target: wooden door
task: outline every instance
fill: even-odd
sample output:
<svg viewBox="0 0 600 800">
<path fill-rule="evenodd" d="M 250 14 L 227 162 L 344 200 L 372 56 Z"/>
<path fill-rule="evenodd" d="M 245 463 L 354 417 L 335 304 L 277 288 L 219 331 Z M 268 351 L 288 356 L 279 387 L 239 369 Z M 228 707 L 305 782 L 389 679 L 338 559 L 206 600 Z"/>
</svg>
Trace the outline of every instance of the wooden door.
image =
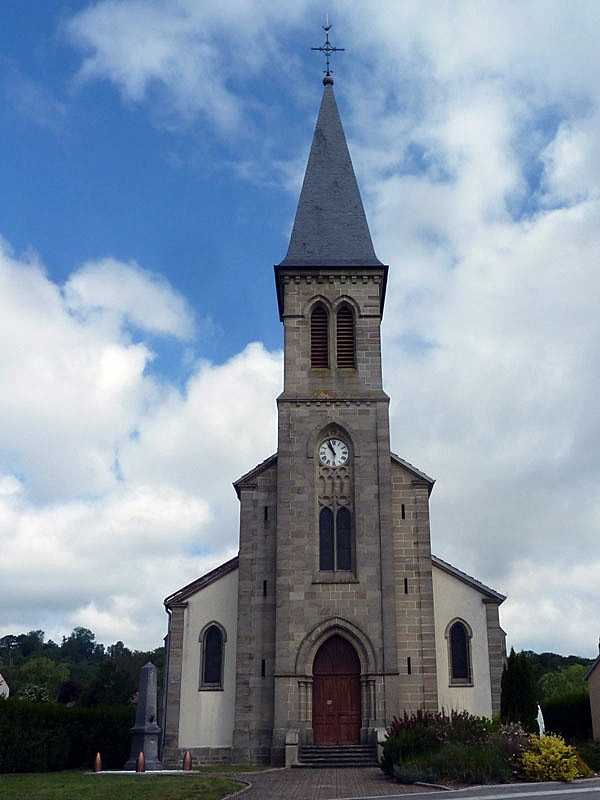
<svg viewBox="0 0 600 800">
<path fill-rule="evenodd" d="M 326 641 L 317 652 L 313 666 L 313 733 L 315 745 L 339 745 L 360 743 L 361 714 L 360 663 L 353 646 L 343 637 L 335 635 Z"/>
</svg>

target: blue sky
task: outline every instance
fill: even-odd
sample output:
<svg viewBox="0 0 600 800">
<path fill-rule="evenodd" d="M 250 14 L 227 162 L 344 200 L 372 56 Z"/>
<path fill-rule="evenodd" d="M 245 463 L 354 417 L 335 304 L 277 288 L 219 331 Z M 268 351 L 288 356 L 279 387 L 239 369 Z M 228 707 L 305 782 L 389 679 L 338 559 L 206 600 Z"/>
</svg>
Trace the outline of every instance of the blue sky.
<svg viewBox="0 0 600 800">
<path fill-rule="evenodd" d="M 0 535 L 5 544 L 0 565 L 0 635 L 42 628 L 55 639 L 83 624 L 107 644 L 122 638 L 130 647 L 155 647 L 167 629 L 161 599 L 237 551 L 238 509 L 231 482 L 276 450 L 276 396 L 280 390 L 282 331 L 277 315 L 272 266 L 284 257 L 321 95 L 322 57 L 309 49 L 323 42 L 323 9 L 317 2 L 141 0 L 27 4 L 6 0 L 0 8 Z M 377 253 L 390 267 L 383 336 L 384 376 L 391 403 L 392 448 L 437 480 L 431 503 L 433 551 L 507 595 L 501 620 L 514 647 L 595 655 L 597 641 L 599 506 L 598 324 L 600 67 L 596 56 L 600 11 L 597 2 L 415 2 L 338 0 L 329 5 L 333 44 L 347 49 L 333 60 L 335 90 Z"/>
<path fill-rule="evenodd" d="M 23 3 L 9 3 L 3 8 L 2 43 L 3 88 L 2 135 L 2 173 L 6 184 L 16 190 L 3 193 L 0 209 L 5 235 L 18 253 L 32 248 L 42 256 L 50 277 L 60 283 L 84 261 L 102 255 L 114 255 L 167 277 L 174 288 L 188 297 L 198 318 L 203 355 L 221 360 L 241 350 L 250 335 L 275 348 L 280 344 L 279 324 L 265 313 L 273 278 L 267 266 L 285 255 L 287 230 L 295 205 L 294 196 L 282 186 L 276 160 L 299 156 L 292 147 L 306 148 L 310 127 L 292 123 L 285 137 L 266 143 L 264 131 L 254 119 L 250 130 L 214 130 L 203 112 L 183 117 L 165 111 L 160 89 L 151 84 L 140 103 L 125 102 L 106 80 L 77 80 L 85 50 L 69 28 L 77 8 L 86 9 L 87 3 L 72 4 L 58 13 L 54 3 L 37 3 L 35 13 L 23 14 Z M 266 69 L 262 79 L 271 84 L 267 93 L 253 86 L 258 118 L 285 115 L 288 122 L 295 98 L 276 71 Z M 239 179 L 245 163 L 262 156 L 264 160 L 251 180 Z M 311 54 L 312 74 L 317 77 L 320 65 L 315 54 Z M 277 109 L 268 108 L 272 94 L 277 94 Z M 169 373 L 176 365 L 160 364 Z M 313 36 L 321 38 L 316 25 Z"/>
</svg>

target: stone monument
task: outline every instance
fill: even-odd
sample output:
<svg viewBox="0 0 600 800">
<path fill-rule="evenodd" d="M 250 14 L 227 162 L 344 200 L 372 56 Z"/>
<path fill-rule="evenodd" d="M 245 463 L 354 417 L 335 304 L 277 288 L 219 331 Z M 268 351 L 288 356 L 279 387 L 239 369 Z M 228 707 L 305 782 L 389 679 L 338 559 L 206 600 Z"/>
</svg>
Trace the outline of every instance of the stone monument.
<svg viewBox="0 0 600 800">
<path fill-rule="evenodd" d="M 139 753 L 143 752 L 146 770 L 159 770 L 163 768 L 158 756 L 158 744 L 160 729 L 157 723 L 157 674 L 156 667 L 149 661 L 140 670 L 137 710 L 135 724 L 131 729 L 132 741 L 130 757 L 124 766 L 123 770 L 135 770 Z"/>
</svg>

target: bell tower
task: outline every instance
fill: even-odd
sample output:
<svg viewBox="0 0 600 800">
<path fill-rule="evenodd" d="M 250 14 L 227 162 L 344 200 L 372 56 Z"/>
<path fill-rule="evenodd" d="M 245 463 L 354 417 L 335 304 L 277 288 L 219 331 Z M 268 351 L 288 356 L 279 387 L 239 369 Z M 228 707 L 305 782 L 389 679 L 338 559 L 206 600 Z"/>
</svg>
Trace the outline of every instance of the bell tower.
<svg viewBox="0 0 600 800">
<path fill-rule="evenodd" d="M 269 756 L 278 765 L 301 745 L 368 744 L 402 710 L 437 708 L 432 576 L 427 497 L 434 482 L 390 452 L 389 401 L 382 384 L 380 331 L 388 269 L 376 256 L 334 94 L 332 76 L 325 76 L 323 95 L 287 254 L 274 269 L 279 312 L 284 328 L 284 388 L 278 400 L 278 453 L 235 483 L 241 503 L 239 568 L 237 670 L 234 750 L 240 758 Z"/>
<path fill-rule="evenodd" d="M 324 91 L 287 255 L 275 269 L 280 316 L 284 326 L 284 390 L 278 399 L 277 532 L 277 580 L 274 750 L 281 748 L 287 731 L 298 727 L 301 743 L 335 743 L 336 732 L 318 742 L 314 719 L 317 713 L 313 669 L 315 653 L 331 636 L 340 635 L 354 649 L 360 662 L 361 697 L 359 741 L 364 742 L 400 707 L 395 562 L 388 398 L 382 386 L 380 334 L 388 268 L 376 257 L 333 91 L 333 78 L 324 78 Z"/>
</svg>

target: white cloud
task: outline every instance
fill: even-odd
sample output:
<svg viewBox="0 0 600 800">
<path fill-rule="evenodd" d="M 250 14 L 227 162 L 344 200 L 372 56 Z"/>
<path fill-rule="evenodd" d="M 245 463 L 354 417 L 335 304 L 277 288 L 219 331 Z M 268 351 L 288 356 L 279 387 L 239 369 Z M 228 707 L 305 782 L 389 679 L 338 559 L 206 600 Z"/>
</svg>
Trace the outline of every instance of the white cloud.
<svg viewBox="0 0 600 800">
<path fill-rule="evenodd" d="M 122 309 L 101 308 L 84 319 L 73 315 L 59 287 L 49 280 L 40 264 L 34 259 L 24 262 L 16 260 L 4 245 L 0 254 L 0 280 L 2 284 L 0 324 L 0 372 L 10 377 L 0 394 L 0 449 L 8 455 L 13 469 L 26 475 L 28 489 L 40 497 L 65 496 L 100 492 L 114 485 L 116 478 L 113 467 L 116 445 L 134 429 L 139 414 L 160 395 L 159 387 L 143 373 L 153 355 L 145 343 L 132 343 L 122 325 Z M 167 308 L 176 295 L 165 285 L 161 293 Z M 88 267 L 79 284 L 84 284 L 91 271 Z M 156 292 L 155 285 L 147 281 L 148 293 Z"/>
<path fill-rule="evenodd" d="M 3 630 L 20 630 L 27 619 L 38 618 L 49 634 L 59 638 L 66 633 L 66 620 L 92 628 L 100 641 L 112 642 L 120 629 L 134 646 L 151 646 L 153 636 L 157 644 L 161 627 L 160 608 L 163 596 L 190 571 L 203 568 L 205 560 L 195 555 L 195 548 L 208 544 L 208 503 L 202 499 L 163 485 L 140 486 L 132 482 L 90 500 L 34 505 L 23 495 L 15 503 L 0 497 L 0 528 L 3 542 L 2 581 Z M 153 616 L 151 630 L 140 628 L 141 622 Z M 90 624 L 95 615 L 98 626 Z M 166 540 L 171 552 L 165 553 Z"/>
<path fill-rule="evenodd" d="M 64 291 L 50 280 L 37 260 L 17 260 L 4 244 L 0 260 L 0 371 L 9 377 L 0 396 L 0 536 L 4 544 L 0 565 L 0 603 L 4 610 L 1 632 L 41 627 L 59 640 L 67 623 L 91 627 L 100 641 L 110 642 L 120 637 L 135 647 L 158 646 L 165 623 L 160 613 L 163 598 L 237 550 L 237 502 L 230 482 L 275 448 L 275 397 L 281 383 L 281 357 L 254 343 L 224 365 L 192 364 L 184 394 L 167 385 L 160 387 L 146 371 L 152 355 L 148 343 L 131 344 L 127 330 L 128 321 L 153 334 L 189 335 L 192 321 L 184 301 L 166 282 L 138 268 L 108 260 L 85 266 L 68 280 Z"/>
<path fill-rule="evenodd" d="M 193 314 L 186 300 L 171 289 L 163 278 L 142 269 L 134 263 L 126 264 L 113 258 L 106 258 L 84 264 L 66 283 L 64 293 L 69 309 L 85 319 L 96 312 L 118 314 L 118 325 L 127 322 L 150 334 L 169 335 L 182 339 L 189 339 L 193 333 Z"/>
<path fill-rule="evenodd" d="M 597 200 L 600 194 L 600 159 L 597 152 L 596 135 L 600 121 L 600 109 L 596 108 L 594 114 L 584 115 L 579 119 L 566 121 L 562 123 L 556 136 L 543 152 L 542 157 L 545 168 L 545 180 L 549 203 L 571 204 L 583 200 Z"/>
<path fill-rule="evenodd" d="M 336 87 L 378 254 L 391 265 L 384 329 L 384 376 L 392 402 L 393 449 L 438 479 L 432 498 L 433 550 L 509 595 L 503 620 L 514 646 L 594 653 L 597 633 L 589 628 L 597 607 L 594 554 L 600 530 L 598 377 L 600 225 L 598 128 L 600 63 L 596 55 L 600 6 L 589 2 L 439 3 L 425 16 L 421 2 L 375 2 L 365 6 L 342 0 L 329 10 L 346 60 L 336 71 Z M 32 601 L 68 610 L 72 624 L 88 624 L 109 641 L 111 629 L 133 632 L 143 623 L 154 637 L 162 597 L 236 549 L 237 509 L 230 482 L 275 449 L 275 398 L 280 385 L 281 358 L 255 343 L 222 366 L 201 361 L 191 368 L 184 392 L 151 379 L 152 335 L 188 338 L 195 332 L 190 310 L 180 296 L 139 267 L 107 259 L 83 266 L 60 290 L 34 260 L 20 263 L 5 251 L 0 261 L 4 306 L 0 318 L 0 369 L 12 379 L 0 398 L 0 468 L 0 525 L 19 540 L 11 544 L 16 559 L 37 549 L 56 566 L 56 581 L 43 576 L 42 561 L 31 559 Z M 302 29 L 299 48 L 314 42 L 313 3 L 287 3 L 103 0 L 74 15 L 67 33 L 85 52 L 78 81 L 110 80 L 128 103 L 147 103 L 154 115 L 204 120 L 207 130 L 226 136 L 252 126 L 280 142 L 278 158 L 259 146 L 239 159 L 247 175 L 298 174 L 295 165 L 279 157 L 289 133 L 286 116 L 264 131 L 264 81 L 297 70 L 284 91 L 270 93 L 273 121 L 292 97 L 304 115 L 308 95 L 288 41 Z M 88 569 L 98 557 L 98 579 L 87 593 L 70 574 Z M 0 575 L 10 597 L 25 573 Z M 158 558 L 164 530 L 170 556 Z"/>
<path fill-rule="evenodd" d="M 384 334 L 386 386 L 392 398 L 392 436 L 395 450 L 439 479 L 432 495 L 433 546 L 435 551 L 509 595 L 504 623 L 514 646 L 594 653 L 596 634 L 588 627 L 597 600 L 585 587 L 594 583 L 594 552 L 599 532 L 600 508 L 594 487 L 600 478 L 596 454 L 600 443 L 597 297 L 600 293 L 600 207 L 597 190 L 600 156 L 591 143 L 599 100 L 596 77 L 576 72 L 584 51 L 591 57 L 591 37 L 577 16 L 538 40 L 539 29 L 517 24 L 510 44 L 502 34 L 512 17 L 503 6 L 503 19 L 485 51 L 466 41 L 474 28 L 456 17 L 451 55 L 433 40 L 437 25 L 419 30 L 417 59 L 429 65 L 421 107 L 408 109 L 409 123 L 391 119 L 398 146 L 394 149 L 384 123 L 375 128 L 357 116 L 352 119 L 363 144 L 359 150 L 375 210 L 373 229 L 379 254 L 391 264 Z M 411 170 L 405 156 L 414 142 L 435 157 L 434 169 Z M 385 51 L 389 75 L 411 46 L 399 43 L 399 54 Z M 572 60 L 568 52 L 574 31 L 578 34 L 578 53 Z M 422 81 L 419 71 L 407 75 L 408 82 Z"/>
<path fill-rule="evenodd" d="M 589 609 L 597 608 L 600 600 L 597 576 L 600 565 L 593 556 L 584 563 L 559 569 L 554 565 L 542 564 L 526 559 L 516 561 L 507 590 L 511 593 L 503 611 L 503 623 L 510 633 L 511 639 L 527 649 L 574 654 L 581 654 L 582 642 L 590 641 L 585 652 L 593 657 L 598 632 L 597 628 L 590 624 Z M 516 603 L 510 598 L 518 598 Z M 535 625 L 530 621 L 535 618 Z"/>
<path fill-rule="evenodd" d="M 200 112 L 220 129 L 228 132 L 240 126 L 249 104 L 246 93 L 230 86 L 232 81 L 245 82 L 275 61 L 279 61 L 277 30 L 288 29 L 296 24 L 307 4 L 302 2 L 270 6 L 268 12 L 253 0 L 241 0 L 226 3 L 189 0 L 127 0 L 117 3 L 112 0 L 104 0 L 76 14 L 67 25 L 67 35 L 87 54 L 78 75 L 79 83 L 105 77 L 117 85 L 127 101 L 138 103 L 155 93 L 160 99 L 158 114 L 164 118 L 174 114 L 188 120 Z"/>
</svg>

